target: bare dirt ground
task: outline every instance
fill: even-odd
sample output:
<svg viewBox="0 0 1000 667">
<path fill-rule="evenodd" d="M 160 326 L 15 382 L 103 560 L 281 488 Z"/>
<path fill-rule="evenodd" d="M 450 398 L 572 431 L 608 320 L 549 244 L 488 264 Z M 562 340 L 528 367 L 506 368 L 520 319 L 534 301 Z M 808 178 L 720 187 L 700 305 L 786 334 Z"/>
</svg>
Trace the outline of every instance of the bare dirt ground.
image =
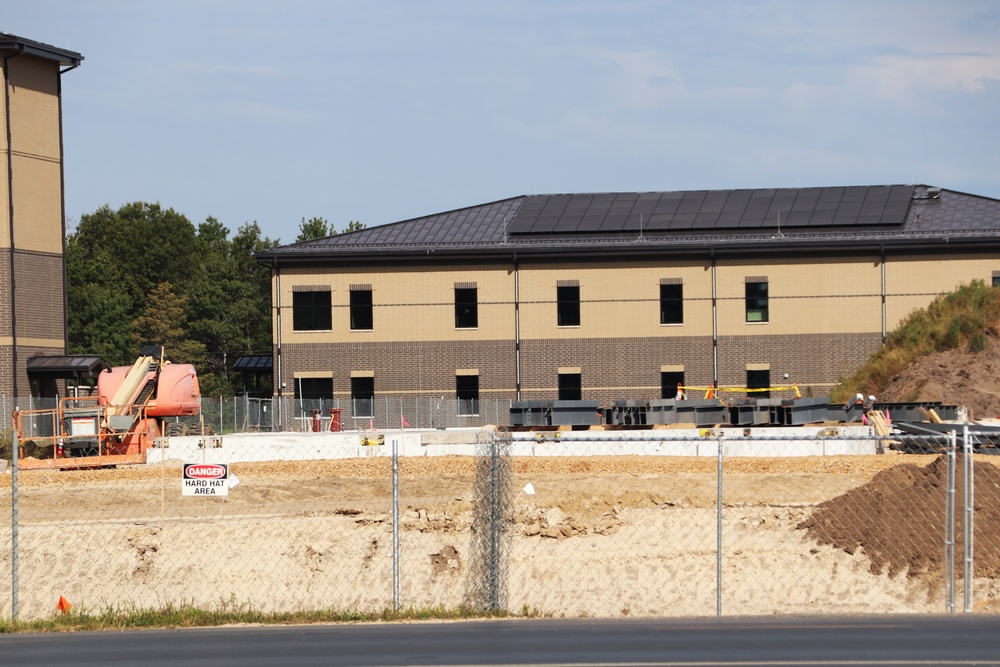
<svg viewBox="0 0 1000 667">
<path fill-rule="evenodd" d="M 723 590 L 717 597 L 716 460 L 678 457 L 554 457 L 513 459 L 513 511 L 507 577 L 507 608 L 570 616 L 713 615 L 721 598 L 724 614 L 944 612 L 943 558 L 920 558 L 927 550 L 943 554 L 941 527 L 926 517 L 944 514 L 941 465 L 935 456 L 889 455 L 726 460 L 723 487 Z M 189 602 L 207 606 L 248 605 L 264 610 L 319 608 L 380 610 L 393 602 L 390 460 L 374 458 L 357 460 L 233 464 L 232 471 L 240 481 L 227 500 L 181 497 L 177 465 L 76 472 L 33 471 L 20 474 L 20 524 L 21 614 L 27 617 L 50 614 L 60 595 L 88 609 L 125 604 L 156 606 Z M 468 602 L 476 585 L 474 511 L 475 461 L 470 457 L 407 458 L 400 461 L 400 596 L 404 607 L 457 606 Z M 999 597 L 995 557 L 976 571 L 976 609 L 993 610 Z M 1000 517 L 986 511 L 977 514 L 976 543 L 999 553 Z M 976 463 L 976 489 L 1000 488 L 1000 472 L 987 456 Z M 10 581 L 9 525 L 0 524 L 0 581 Z"/>
<path fill-rule="evenodd" d="M 978 353 L 972 353 L 967 350 L 950 350 L 919 359 L 904 371 L 892 378 L 889 387 L 877 398 L 886 402 L 940 402 L 947 405 L 968 406 L 971 419 L 1000 419 L 1000 344 L 996 332 L 991 331 L 987 337 L 988 348 Z"/>
</svg>

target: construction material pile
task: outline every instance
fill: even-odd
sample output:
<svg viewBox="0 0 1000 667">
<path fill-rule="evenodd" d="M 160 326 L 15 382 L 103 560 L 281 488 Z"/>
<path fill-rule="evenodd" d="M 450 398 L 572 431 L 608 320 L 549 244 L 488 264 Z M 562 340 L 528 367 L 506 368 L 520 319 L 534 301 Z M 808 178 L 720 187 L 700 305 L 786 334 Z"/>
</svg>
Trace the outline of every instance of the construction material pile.
<svg viewBox="0 0 1000 667">
<path fill-rule="evenodd" d="M 942 571 L 946 563 L 945 533 L 948 483 L 948 459 L 940 455 L 928 466 L 905 464 L 877 473 L 868 483 L 819 505 L 810 518 L 798 525 L 820 544 L 831 545 L 850 554 L 860 551 L 870 560 L 872 574 L 904 575 L 910 577 Z M 984 461 L 975 461 L 973 465 L 974 512 L 972 545 L 975 551 L 975 577 L 1000 577 L 1000 469 Z M 963 459 L 959 456 L 955 483 L 956 561 L 959 569 L 964 551 L 964 506 Z"/>
</svg>

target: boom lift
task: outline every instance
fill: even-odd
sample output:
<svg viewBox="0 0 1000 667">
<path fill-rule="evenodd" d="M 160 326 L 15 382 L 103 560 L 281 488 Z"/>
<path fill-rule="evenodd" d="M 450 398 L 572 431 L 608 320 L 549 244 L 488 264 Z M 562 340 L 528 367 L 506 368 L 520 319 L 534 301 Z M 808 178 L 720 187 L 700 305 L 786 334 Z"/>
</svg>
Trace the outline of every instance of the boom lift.
<svg viewBox="0 0 1000 667">
<path fill-rule="evenodd" d="M 85 468 L 137 463 L 145 463 L 147 449 L 170 428 L 167 418 L 198 415 L 200 411 L 200 390 L 195 369 L 191 364 L 173 364 L 164 359 L 162 346 L 144 346 L 132 366 L 114 367 L 98 375 L 96 395 L 62 398 L 54 410 L 19 410 L 14 412 L 14 426 L 20 445 L 20 464 L 21 469 L 44 468 Z"/>
</svg>

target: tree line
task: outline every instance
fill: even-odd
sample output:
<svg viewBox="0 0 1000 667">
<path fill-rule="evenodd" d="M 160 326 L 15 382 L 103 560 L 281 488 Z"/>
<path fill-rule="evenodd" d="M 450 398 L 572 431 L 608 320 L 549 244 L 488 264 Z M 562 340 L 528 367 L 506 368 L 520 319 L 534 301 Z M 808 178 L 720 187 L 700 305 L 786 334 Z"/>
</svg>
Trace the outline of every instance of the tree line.
<svg viewBox="0 0 1000 667">
<path fill-rule="evenodd" d="M 75 229 L 67 237 L 65 247 L 69 354 L 98 354 L 114 365 L 131 365 L 143 344 L 163 344 L 171 362 L 194 364 L 204 396 L 234 395 L 243 391 L 242 377 L 228 371 L 240 353 L 271 352 L 271 294 L 270 269 L 255 262 L 255 253 L 280 245 L 280 240 L 265 237 L 256 222 L 242 224 L 231 238 L 229 229 L 212 216 L 196 226 L 186 216 L 157 204 L 134 202 L 113 210 L 108 205 L 81 217 Z M 335 234 L 335 228 L 322 218 L 302 219 L 298 242 Z M 345 231 L 357 231 L 365 226 L 353 220 Z"/>
</svg>

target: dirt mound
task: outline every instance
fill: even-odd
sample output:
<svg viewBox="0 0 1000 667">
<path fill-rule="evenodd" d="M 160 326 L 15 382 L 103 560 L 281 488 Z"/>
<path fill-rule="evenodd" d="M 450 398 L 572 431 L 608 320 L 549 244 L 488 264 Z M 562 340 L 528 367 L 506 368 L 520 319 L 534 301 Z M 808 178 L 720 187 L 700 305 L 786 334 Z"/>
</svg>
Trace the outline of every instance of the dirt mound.
<svg viewBox="0 0 1000 667">
<path fill-rule="evenodd" d="M 969 408 L 971 418 L 980 419 L 1000 417 L 1000 342 L 992 332 L 987 337 L 987 349 L 974 354 L 965 349 L 949 350 L 921 358 L 891 379 L 889 386 L 880 393 L 879 400 L 886 402 L 940 402 L 947 405 L 965 406 Z"/>
<path fill-rule="evenodd" d="M 945 522 L 948 460 L 943 455 L 925 467 L 905 464 L 878 473 L 866 484 L 818 506 L 810 518 L 796 527 L 807 530 L 819 544 L 831 545 L 850 554 L 860 551 L 870 559 L 872 574 L 888 573 L 890 577 L 902 574 L 911 577 L 943 570 L 945 563 Z M 973 466 L 973 487 L 975 498 L 972 541 L 975 551 L 975 576 L 1000 577 L 1000 469 L 989 463 L 977 460 Z M 962 460 L 959 456 L 956 478 L 956 560 L 960 569 L 964 545 Z"/>
</svg>

